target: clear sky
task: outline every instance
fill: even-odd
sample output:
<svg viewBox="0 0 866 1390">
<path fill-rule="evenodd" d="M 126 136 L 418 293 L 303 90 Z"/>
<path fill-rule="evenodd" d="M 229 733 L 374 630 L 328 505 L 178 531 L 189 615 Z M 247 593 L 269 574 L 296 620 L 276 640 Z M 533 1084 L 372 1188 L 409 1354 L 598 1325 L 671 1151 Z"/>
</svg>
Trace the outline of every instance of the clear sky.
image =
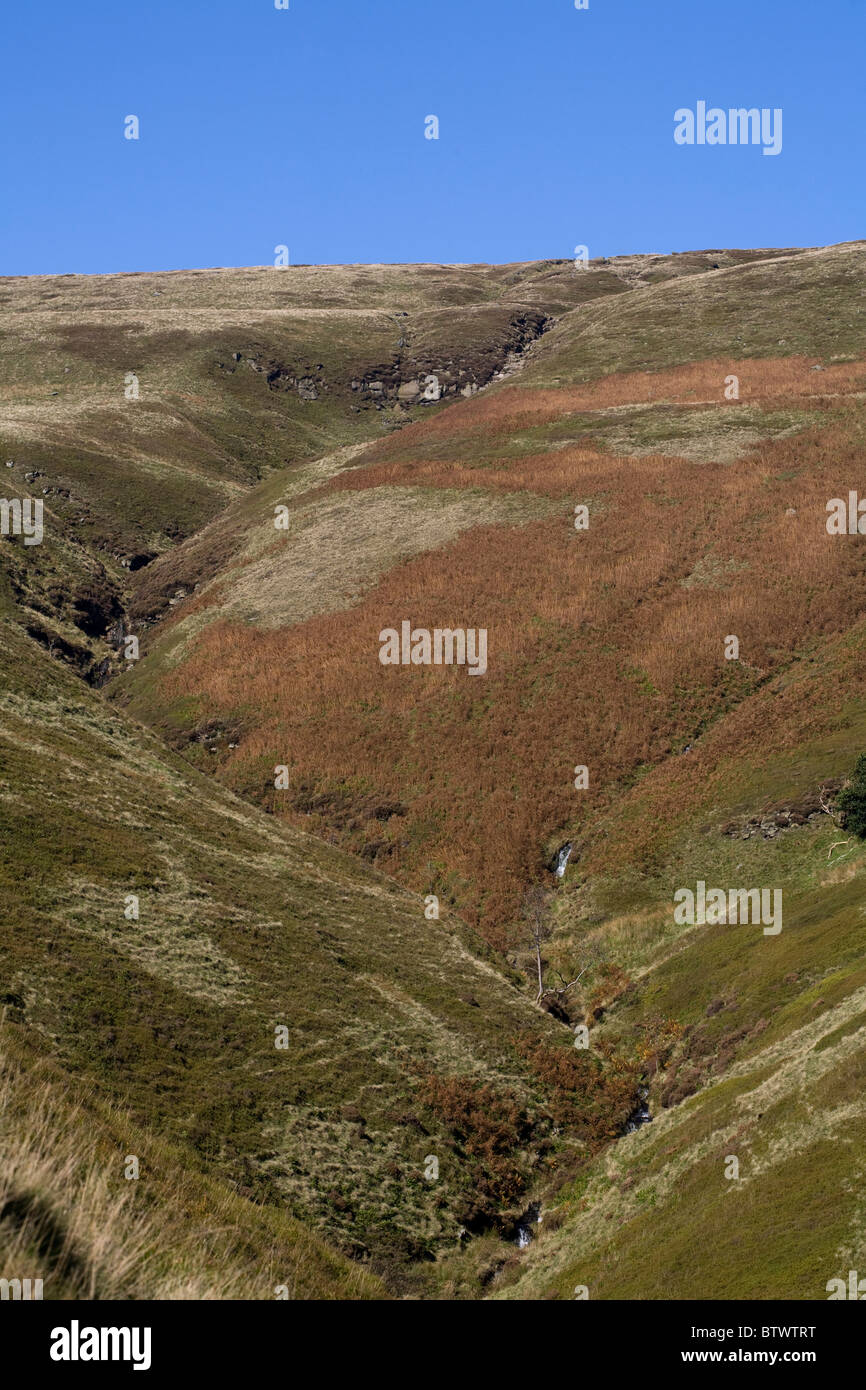
<svg viewBox="0 0 866 1390">
<path fill-rule="evenodd" d="M 288 245 L 291 263 L 507 261 L 569 256 L 582 244 L 591 256 L 715 247 L 814 245 L 866 237 L 866 0 L 593 0 L 580 12 L 571 0 L 291 0 L 287 11 L 266 0 L 8 0 L 3 19 L 0 275 L 272 264 L 276 245 Z M 677 146 L 673 112 L 703 100 L 710 106 L 783 109 L 783 149 L 775 158 L 752 146 Z M 439 117 L 439 140 L 425 140 L 425 117 Z M 123 138 L 128 114 L 140 120 L 140 139 Z"/>
</svg>

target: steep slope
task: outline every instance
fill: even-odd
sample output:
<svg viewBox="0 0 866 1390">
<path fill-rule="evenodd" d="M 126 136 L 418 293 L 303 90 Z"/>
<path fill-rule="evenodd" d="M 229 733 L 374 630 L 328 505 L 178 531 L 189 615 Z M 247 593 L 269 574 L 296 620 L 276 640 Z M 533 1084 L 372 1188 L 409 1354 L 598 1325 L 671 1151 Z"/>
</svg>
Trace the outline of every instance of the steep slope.
<svg viewBox="0 0 866 1390">
<path fill-rule="evenodd" d="M 863 849 L 824 809 L 866 745 L 862 539 L 826 533 L 827 501 L 866 490 L 863 462 L 866 337 L 861 287 L 866 247 L 857 243 L 648 283 L 561 316 L 516 378 L 309 476 L 277 475 L 212 525 L 213 538 L 232 529 L 231 557 L 146 638 L 145 656 L 116 694 L 242 795 L 341 842 L 422 890 L 441 893 L 528 968 L 519 900 L 562 843 L 573 847 L 550 908 L 549 973 L 590 967 L 570 1016 L 590 1027 L 590 1051 L 635 1059 L 652 1117 L 583 1167 L 540 1184 L 544 1221 L 524 1256 L 487 1241 L 439 1260 L 439 1292 L 570 1299 L 584 1285 L 592 1298 L 826 1298 L 826 1282 L 864 1259 L 859 1149 L 864 1134 Z M 484 681 L 437 669 L 384 672 L 377 662 L 379 630 L 405 618 L 420 626 L 486 626 L 491 660 Z M 673 894 L 698 882 L 782 892 L 785 926 L 775 937 L 752 925 L 677 925 Z M 266 783 L 272 761 L 289 765 L 291 785 L 281 796 Z M 158 568 L 141 581 L 141 618 L 153 615 Z M 290 508 L 286 535 L 272 529 L 277 504 Z M 588 766 L 589 789 L 573 790 L 574 764 Z M 574 504 L 587 505 L 588 529 L 574 531 Z M 729 635 L 739 638 L 739 659 L 725 658 Z"/>
<path fill-rule="evenodd" d="M 864 364 L 846 351 L 821 361 L 827 305 L 850 290 L 839 319 L 857 331 L 864 247 L 797 254 L 668 281 L 573 310 L 544 338 L 517 381 L 456 405 L 351 457 L 335 457 L 309 472 L 275 474 L 192 543 L 139 577 L 131 611 L 146 625 L 179 575 L 184 581 L 173 615 L 145 637 L 144 659 L 119 682 L 117 696 L 242 794 L 371 858 L 419 891 L 440 893 L 502 947 L 516 944 L 519 896 L 573 829 L 573 817 L 592 818 L 612 787 L 693 742 L 702 729 L 817 641 L 848 626 L 861 610 L 864 554 L 826 534 L 826 501 L 862 483 Z M 538 389 L 531 383 L 569 355 L 596 321 L 613 354 L 632 331 L 626 308 L 641 299 L 664 324 L 693 322 L 692 296 L 713 296 L 724 322 L 751 321 L 756 357 L 717 357 L 663 370 L 608 375 L 585 385 Z M 378 633 L 405 620 L 422 627 L 480 627 L 488 631 L 489 671 L 479 682 L 456 670 L 380 667 Z M 788 323 L 814 324 L 812 356 L 767 356 Z M 591 769 L 589 790 L 575 796 L 574 765 Z M 754 277 L 776 274 L 774 293 L 759 300 Z M 275 795 L 271 768 L 289 766 L 289 786 Z M 743 659 L 725 660 L 726 635 L 738 635 Z M 216 572 L 197 567 L 203 553 L 225 557 Z M 588 530 L 574 531 L 574 506 L 588 508 Z M 288 511 L 287 530 L 274 530 L 275 508 Z"/>
<path fill-rule="evenodd" d="M 4 498 L 36 498 L 44 508 L 45 542 L 29 551 L 24 570 L 7 547 L 0 547 L 0 567 L 35 639 L 100 684 L 117 661 L 130 576 L 198 530 L 273 469 L 362 442 L 427 413 L 458 392 L 470 393 L 514 362 L 571 304 L 625 288 L 615 274 L 596 268 L 577 280 L 567 262 L 499 267 L 286 267 L 81 277 L 0 278 L 0 465 Z"/>
<path fill-rule="evenodd" d="M 0 1059 L 0 1266 L 3 1278 L 41 1280 L 46 1300 L 309 1299 L 345 1300 L 387 1297 L 384 1286 L 367 1269 L 338 1254 L 278 1206 L 254 1204 L 211 1175 L 186 1144 L 171 1145 L 108 1104 L 44 1055 L 35 1056 L 17 1025 L 3 1025 Z M 133 1157 L 140 1166 L 137 1180 L 129 1176 Z"/>
<path fill-rule="evenodd" d="M 31 635 L 99 683 L 115 663 L 130 576 L 200 528 L 272 471 L 371 439 L 438 409 L 438 402 L 473 392 L 520 362 L 528 348 L 574 305 L 625 292 L 632 283 L 700 273 L 709 262 L 706 256 L 663 257 L 594 264 L 579 273 L 565 261 L 510 266 L 282 267 L 100 276 L 0 277 L 0 460 L 5 498 L 36 498 L 45 506 L 45 544 L 31 550 L 26 574 L 0 546 L 12 593 L 27 616 Z"/>
<path fill-rule="evenodd" d="M 543 1091 L 513 1045 L 522 1035 L 555 1038 L 556 1026 L 477 954 L 458 920 L 427 920 L 423 902 L 341 853 L 246 806 L 172 756 L 12 626 L 3 623 L 4 689 L 0 698 L 2 894 L 2 978 L 7 1030 L 20 1030 L 54 1065 L 61 1085 L 128 1110 L 137 1137 L 116 1139 L 115 1165 L 104 1177 L 112 1190 L 125 1157 L 143 1145 L 141 1188 L 151 1175 L 172 1188 L 160 1144 L 185 1155 L 181 1161 L 248 1200 L 255 1245 L 259 1204 L 290 1212 L 401 1283 L 412 1261 L 454 1241 L 460 1224 L 495 1222 L 518 1196 L 549 1143 Z M 449 1126 L 420 1094 L 435 1076 L 458 1077 L 526 1117 L 500 1138 L 494 1156 L 459 1155 Z M 105 1154 L 105 1142 L 81 1138 L 83 1166 Z M 436 1182 L 424 1176 L 431 1153 L 443 1166 Z"/>
<path fill-rule="evenodd" d="M 215 570 L 223 552 L 199 528 L 254 481 L 291 459 L 299 488 L 349 462 L 364 439 L 436 408 L 436 397 L 468 393 L 513 364 L 556 314 L 584 298 L 624 291 L 618 277 L 598 269 L 577 281 L 569 264 L 536 266 L 320 268 L 2 281 L 4 496 L 38 500 L 45 508 L 42 544 L 4 535 L 0 551 L 3 712 L 3 979 L 12 1112 L 29 1098 L 64 1112 L 57 1146 L 7 1130 L 8 1188 L 0 1221 L 9 1258 L 28 1252 L 60 1292 L 113 1296 L 209 1285 L 193 1250 L 204 1239 L 227 1261 L 225 1290 L 239 1287 L 273 1240 L 276 1261 L 305 1260 L 296 1295 L 376 1296 L 379 1289 L 281 1215 L 288 1210 L 402 1285 L 416 1260 L 455 1240 L 460 1226 L 508 1225 L 540 1161 L 562 1146 L 550 1137 L 549 1092 L 515 1044 L 558 1034 L 455 919 L 438 921 L 420 902 L 343 856 L 226 796 L 89 690 L 124 665 L 132 579 L 186 534 Z M 148 1152 L 172 1153 L 196 1174 L 188 1194 L 164 1174 L 141 1183 L 142 1224 L 130 1216 L 131 1260 L 97 1246 L 101 1212 L 126 1223 L 114 1168 L 100 1173 L 106 1146 L 131 1125 Z M 183 1210 L 172 1257 L 156 1272 L 145 1227 L 171 1204 Z M 239 1230 L 238 1245 L 189 1214 L 207 1200 Z M 602 1123 L 613 1134 L 629 1095 L 612 1092 Z M 90 1110 L 66 1113 L 58 1097 L 65 1084 Z M 92 1224 L 76 1221 L 76 1193 L 87 1190 Z M 53 1162 L 69 1176 L 67 1195 L 46 1177 Z M 104 1123 L 97 1108 L 119 1103 L 128 1117 Z M 459 502 L 452 522 L 458 529 L 478 519 Z M 577 1130 L 565 1142 L 572 1158 L 587 1146 Z M 443 1161 L 442 1179 L 427 1175 L 429 1157 Z M 468 1119 L 453 1108 L 468 1086 Z M 53 1062 L 50 1092 L 36 1078 Z M 171 607 L 157 580 L 158 609 Z"/>
<path fill-rule="evenodd" d="M 825 1285 L 863 1246 L 858 1140 L 862 1138 L 862 848 L 825 810 L 864 746 L 863 539 L 826 533 L 826 501 L 866 490 L 863 462 L 866 349 L 861 288 L 866 244 L 816 250 L 625 257 L 588 267 L 410 267 L 129 277 L 125 324 L 169 281 L 177 298 L 155 336 L 190 316 L 203 356 L 165 350 L 165 400 L 188 362 L 200 362 L 177 396 L 215 440 L 222 411 L 255 453 L 255 473 L 231 474 L 244 448 L 200 467 L 212 495 L 173 541 L 168 507 L 146 564 L 124 567 L 94 530 L 75 535 L 59 520 L 43 548 L 6 544 L 3 836 L 8 856 L 8 1022 L 160 1143 L 187 1154 L 217 1190 L 292 1216 L 375 1267 L 391 1290 L 449 1296 L 632 1297 L 825 1297 Z M 490 667 L 480 680 L 457 668 L 381 666 L 379 631 L 402 623 L 487 630 Z M 782 891 L 785 928 L 677 924 L 672 895 L 700 881 Z M 532 1004 L 528 917 L 543 922 L 545 983 L 586 971 L 553 1020 Z M 353 1288 L 339 1255 L 317 1245 L 305 1290 Z M 508 1243 L 529 1200 L 542 1200 L 544 1220 L 527 1254 Z M 464 397 L 442 408 L 416 401 L 415 383 L 431 372 Z M 135 481 L 104 510 L 142 532 Z M 642 1082 L 654 1121 L 620 1139 Z M 401 348 L 366 335 L 399 304 Z M 146 458 L 186 463 L 187 435 L 160 454 L 151 420 Z M 117 657 L 123 634 L 141 638 L 141 660 Z M 564 1021 L 589 1028 L 589 1049 L 574 1049 Z M 92 287 L 107 316 L 118 277 Z M 73 675 L 112 681 L 109 703 Z M 305 343 L 336 370 L 311 376 Z M 123 918 L 127 893 L 140 897 L 139 921 Z M 550 872 L 559 847 L 570 848 L 561 879 Z M 103 345 L 111 340 L 108 316 L 90 325 Z M 413 894 L 438 895 L 441 922 Z M 256 1262 L 262 1234 L 251 1216 L 249 1244 Z"/>
<path fill-rule="evenodd" d="M 687 756 L 649 773 L 594 825 L 590 844 L 558 903 L 558 952 L 609 949 L 634 982 L 596 1032 L 609 1041 L 636 1034 L 642 1039 L 652 1124 L 643 1125 L 552 1199 L 541 1236 L 505 1296 L 573 1298 L 580 1285 L 594 1298 L 827 1298 L 827 1283 L 862 1265 L 866 1238 L 862 1156 L 866 1125 L 866 908 L 866 843 L 842 829 L 822 808 L 821 788 L 837 786 L 866 744 L 866 626 L 862 619 L 844 637 L 827 642 L 795 675 L 776 678 L 719 722 Z M 764 885 L 782 894 L 782 930 L 773 937 L 752 924 L 677 925 L 673 894 L 700 881 L 725 888 Z"/>
</svg>

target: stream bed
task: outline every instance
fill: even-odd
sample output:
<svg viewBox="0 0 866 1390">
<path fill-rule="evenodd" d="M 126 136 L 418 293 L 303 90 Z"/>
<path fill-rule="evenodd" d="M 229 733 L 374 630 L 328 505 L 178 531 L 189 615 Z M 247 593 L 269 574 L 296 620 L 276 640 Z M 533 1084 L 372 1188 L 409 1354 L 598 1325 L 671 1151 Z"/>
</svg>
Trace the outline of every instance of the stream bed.
<svg viewBox="0 0 866 1390">
<path fill-rule="evenodd" d="M 641 1085 L 638 1089 L 639 1103 L 628 1118 L 623 1134 L 633 1133 L 644 1124 L 651 1123 L 653 1118 L 649 1110 L 648 1102 L 649 1088 Z"/>
<path fill-rule="evenodd" d="M 519 1249 L 526 1249 L 531 1243 L 535 1233 L 535 1228 L 542 1223 L 542 1209 L 540 1201 L 530 1204 L 518 1221 L 515 1242 Z"/>
<path fill-rule="evenodd" d="M 561 879 L 564 876 L 566 868 L 573 849 L 573 842 L 567 842 L 559 848 L 554 858 L 553 865 L 553 871 L 556 877 Z"/>
</svg>

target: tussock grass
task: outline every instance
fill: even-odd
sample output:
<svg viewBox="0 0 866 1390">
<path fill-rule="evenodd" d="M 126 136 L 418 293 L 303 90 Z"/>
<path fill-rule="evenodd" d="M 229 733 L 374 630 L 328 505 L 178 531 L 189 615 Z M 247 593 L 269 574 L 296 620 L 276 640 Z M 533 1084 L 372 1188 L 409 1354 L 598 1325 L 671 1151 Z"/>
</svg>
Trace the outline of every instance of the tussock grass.
<svg viewBox="0 0 866 1390">
<path fill-rule="evenodd" d="M 78 1102 L 70 1098 L 67 1079 L 47 1060 L 27 1055 L 7 1024 L 0 1032 L 0 1278 L 42 1278 L 44 1299 L 126 1300 L 273 1299 L 278 1285 L 287 1285 L 289 1298 L 381 1298 L 385 1292 L 372 1274 L 336 1254 L 284 1214 L 244 1202 L 225 1185 L 194 1169 L 182 1153 L 143 1131 L 127 1114 L 102 1102 L 92 1090 L 81 1093 Z M 123 1178 L 129 1154 L 139 1157 L 140 1177 Z"/>
</svg>

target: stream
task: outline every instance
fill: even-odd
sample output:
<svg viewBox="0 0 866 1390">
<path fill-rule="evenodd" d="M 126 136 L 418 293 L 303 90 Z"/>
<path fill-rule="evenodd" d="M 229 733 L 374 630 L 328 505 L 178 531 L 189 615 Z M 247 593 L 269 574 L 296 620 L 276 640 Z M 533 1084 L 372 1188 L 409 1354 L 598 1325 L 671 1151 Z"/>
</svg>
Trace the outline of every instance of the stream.
<svg viewBox="0 0 866 1390">
<path fill-rule="evenodd" d="M 542 1206 L 539 1201 L 530 1204 L 518 1220 L 516 1227 L 516 1233 L 512 1238 L 518 1249 L 523 1250 L 528 1248 L 536 1233 L 535 1228 L 542 1223 Z M 648 1086 L 639 1086 L 638 1091 L 638 1103 L 629 1116 L 622 1134 L 635 1133 L 642 1125 L 653 1122 L 648 1103 L 649 1090 Z M 569 841 L 564 843 L 557 851 L 551 865 L 552 870 L 558 879 L 562 879 L 573 850 L 573 842 Z"/>
<path fill-rule="evenodd" d="M 542 1202 L 532 1202 L 518 1219 L 516 1233 L 512 1238 L 518 1249 L 523 1250 L 527 1249 L 534 1239 L 537 1227 L 542 1224 Z M 623 1131 L 623 1135 L 633 1133 L 643 1125 L 652 1122 L 653 1118 L 650 1112 L 648 1102 L 649 1090 L 648 1086 L 639 1086 L 638 1091 L 638 1104 L 629 1117 Z"/>
<path fill-rule="evenodd" d="M 628 1119 L 625 1129 L 623 1134 L 629 1134 L 634 1132 L 644 1124 L 651 1123 L 653 1118 L 649 1110 L 648 1102 L 649 1088 L 645 1086 L 638 1087 L 639 1103 Z"/>
<path fill-rule="evenodd" d="M 519 1249 L 526 1249 L 530 1244 L 533 1238 L 534 1232 L 533 1228 L 542 1223 L 542 1210 L 540 1201 L 531 1204 L 519 1219 L 515 1243 Z"/>
<path fill-rule="evenodd" d="M 556 854 L 553 867 L 555 876 L 560 879 L 564 876 L 565 870 L 573 849 L 573 842 L 567 842 L 560 847 Z"/>
</svg>

